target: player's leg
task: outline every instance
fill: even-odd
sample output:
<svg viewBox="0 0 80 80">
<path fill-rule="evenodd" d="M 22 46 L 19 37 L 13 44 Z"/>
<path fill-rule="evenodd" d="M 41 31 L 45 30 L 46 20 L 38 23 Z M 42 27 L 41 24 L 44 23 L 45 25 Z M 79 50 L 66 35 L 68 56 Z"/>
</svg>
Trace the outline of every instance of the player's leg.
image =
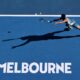
<svg viewBox="0 0 80 80">
<path fill-rule="evenodd" d="M 79 25 L 75 23 L 73 26 L 75 28 L 80 30 L 80 25 Z"/>
<path fill-rule="evenodd" d="M 79 29 L 80 31 L 80 25 L 76 27 Z"/>
</svg>

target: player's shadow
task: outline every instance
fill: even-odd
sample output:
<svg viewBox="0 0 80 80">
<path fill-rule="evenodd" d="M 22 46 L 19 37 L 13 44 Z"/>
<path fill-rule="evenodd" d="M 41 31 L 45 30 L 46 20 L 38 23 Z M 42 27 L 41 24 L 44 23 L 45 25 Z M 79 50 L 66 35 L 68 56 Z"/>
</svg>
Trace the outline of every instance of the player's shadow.
<svg viewBox="0 0 80 80">
<path fill-rule="evenodd" d="M 60 30 L 62 31 L 51 32 L 46 34 L 40 35 L 34 35 L 26 36 L 14 39 L 10 39 L 2 40 L 3 42 L 8 41 L 15 40 L 19 39 L 25 41 L 24 43 L 14 46 L 11 47 L 14 48 L 18 47 L 23 46 L 33 41 L 37 41 L 46 40 L 56 40 L 54 39 L 58 40 L 56 39 L 62 39 L 67 38 L 65 39 L 70 38 L 80 37 L 80 35 L 68 36 L 55 36 L 55 34 L 60 33 L 66 31 L 64 30 Z"/>
</svg>

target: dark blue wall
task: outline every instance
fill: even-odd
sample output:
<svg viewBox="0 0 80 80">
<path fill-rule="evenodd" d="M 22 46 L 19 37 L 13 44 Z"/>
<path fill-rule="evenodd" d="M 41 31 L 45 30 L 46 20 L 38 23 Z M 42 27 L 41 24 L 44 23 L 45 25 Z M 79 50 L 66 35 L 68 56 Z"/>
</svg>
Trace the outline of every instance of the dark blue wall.
<svg viewBox="0 0 80 80">
<path fill-rule="evenodd" d="M 44 14 L 59 14 L 63 13 L 70 14 L 79 14 L 80 13 L 79 8 L 80 10 L 80 0 L 0 0 L 0 14 L 33 14 L 37 12 L 38 13 L 42 12 Z"/>
</svg>

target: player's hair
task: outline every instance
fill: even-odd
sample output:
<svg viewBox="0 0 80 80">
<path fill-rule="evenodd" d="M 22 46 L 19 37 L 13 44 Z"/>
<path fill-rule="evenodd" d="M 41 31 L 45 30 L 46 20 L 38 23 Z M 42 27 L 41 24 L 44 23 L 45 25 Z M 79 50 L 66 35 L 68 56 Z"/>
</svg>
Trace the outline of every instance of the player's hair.
<svg viewBox="0 0 80 80">
<path fill-rule="evenodd" d="M 66 17 L 66 15 L 65 14 L 61 14 L 61 17 L 59 18 L 64 20 Z"/>
</svg>

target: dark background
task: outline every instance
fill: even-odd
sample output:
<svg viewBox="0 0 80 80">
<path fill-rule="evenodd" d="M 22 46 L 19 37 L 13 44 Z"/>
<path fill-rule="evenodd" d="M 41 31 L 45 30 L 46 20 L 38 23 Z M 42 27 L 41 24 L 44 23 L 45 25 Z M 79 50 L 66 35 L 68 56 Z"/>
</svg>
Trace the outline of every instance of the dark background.
<svg viewBox="0 0 80 80">
<path fill-rule="evenodd" d="M 79 12 L 80 6 L 80 0 L 0 0 L 0 14 L 33 14 L 38 13 L 38 15 L 41 11 L 43 14 L 59 14 L 63 13 L 70 14 L 80 14 L 80 10 Z"/>
</svg>

